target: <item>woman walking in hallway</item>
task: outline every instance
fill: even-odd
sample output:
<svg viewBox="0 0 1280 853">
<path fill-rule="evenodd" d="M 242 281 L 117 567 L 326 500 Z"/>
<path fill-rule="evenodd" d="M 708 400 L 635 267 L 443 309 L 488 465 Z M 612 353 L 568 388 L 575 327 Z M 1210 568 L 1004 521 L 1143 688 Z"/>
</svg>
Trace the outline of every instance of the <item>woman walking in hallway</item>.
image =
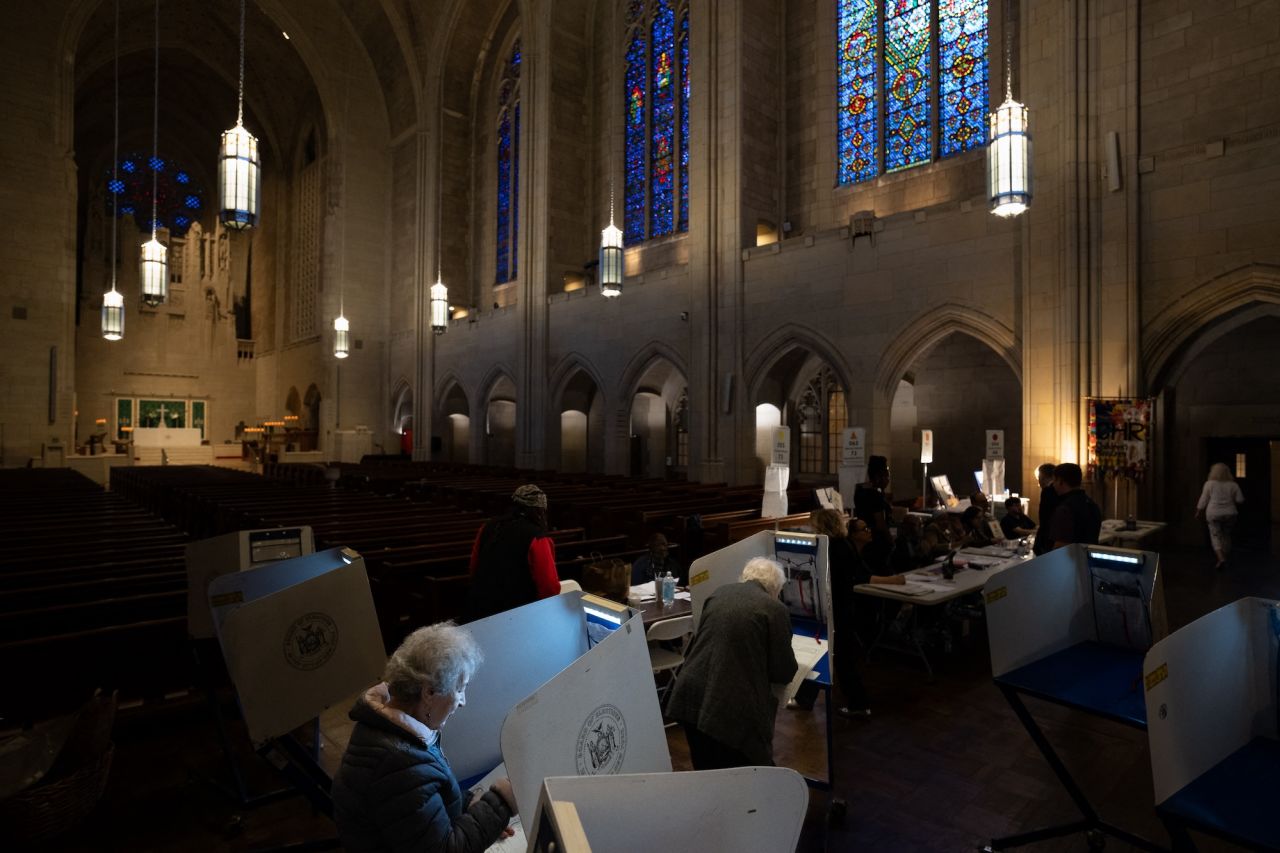
<svg viewBox="0 0 1280 853">
<path fill-rule="evenodd" d="M 1226 566 L 1231 550 L 1231 531 L 1238 517 L 1238 505 L 1244 502 L 1244 496 L 1226 464 L 1220 462 L 1212 465 L 1197 505 L 1196 518 L 1204 517 L 1207 523 L 1211 541 L 1217 560 L 1214 569 L 1221 570 Z"/>
</svg>

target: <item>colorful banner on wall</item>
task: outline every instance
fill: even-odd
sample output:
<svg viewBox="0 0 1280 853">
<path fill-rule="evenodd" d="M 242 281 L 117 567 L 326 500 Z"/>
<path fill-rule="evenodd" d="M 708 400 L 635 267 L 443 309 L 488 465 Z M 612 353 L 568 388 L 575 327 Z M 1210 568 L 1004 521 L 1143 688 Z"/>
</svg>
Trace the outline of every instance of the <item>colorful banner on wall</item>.
<svg viewBox="0 0 1280 853">
<path fill-rule="evenodd" d="M 1125 398 L 1088 398 L 1088 476 L 1099 480 L 1109 475 L 1141 480 L 1145 477 L 1149 466 L 1149 450 L 1153 400 Z"/>
</svg>

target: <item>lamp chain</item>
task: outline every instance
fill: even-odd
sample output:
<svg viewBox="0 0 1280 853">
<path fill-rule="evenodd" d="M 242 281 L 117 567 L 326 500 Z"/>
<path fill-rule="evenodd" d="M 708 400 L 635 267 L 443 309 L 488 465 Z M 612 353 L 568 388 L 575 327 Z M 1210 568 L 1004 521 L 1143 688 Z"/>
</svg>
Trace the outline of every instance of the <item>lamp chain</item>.
<svg viewBox="0 0 1280 853">
<path fill-rule="evenodd" d="M 158 122 L 159 53 L 160 49 L 159 36 L 159 13 L 160 1 L 156 0 L 155 4 L 154 27 L 155 44 L 154 67 L 153 106 L 153 140 L 152 173 L 152 206 L 151 229 L 152 241 L 156 238 L 157 200 Z"/>
<path fill-rule="evenodd" d="M 118 183 L 119 145 L 119 0 L 115 1 L 115 46 L 114 69 L 114 92 L 112 182 L 110 188 L 112 199 L 111 260 L 111 290 L 116 291 L 117 264 L 117 207 L 119 194 L 117 190 Z"/>
<path fill-rule="evenodd" d="M 1011 8 L 1011 0 L 1005 0 L 1004 28 L 1005 32 L 1005 87 L 1006 100 L 1012 100 L 1012 32 L 1013 28 Z"/>
<path fill-rule="evenodd" d="M 240 7 L 239 56 L 239 73 L 238 98 L 237 125 L 243 125 L 243 102 L 244 80 L 245 34 L 245 0 L 241 0 Z"/>
</svg>

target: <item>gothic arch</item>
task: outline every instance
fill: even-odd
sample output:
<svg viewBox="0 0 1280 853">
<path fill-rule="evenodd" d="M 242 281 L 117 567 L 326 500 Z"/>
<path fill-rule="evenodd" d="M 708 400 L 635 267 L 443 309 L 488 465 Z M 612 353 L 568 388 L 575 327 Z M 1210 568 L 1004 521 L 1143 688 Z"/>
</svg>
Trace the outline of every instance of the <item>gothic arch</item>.
<svg viewBox="0 0 1280 853">
<path fill-rule="evenodd" d="M 483 390 L 479 400 L 484 408 L 491 402 L 494 390 L 504 379 L 517 389 L 519 387 L 514 378 L 515 374 L 508 366 L 502 363 L 498 363 L 491 368 L 479 386 Z"/>
<path fill-rule="evenodd" d="M 1017 379 L 1022 383 L 1022 370 L 1020 346 L 1014 330 L 999 320 L 976 308 L 955 303 L 949 303 L 927 310 L 903 329 L 885 350 L 876 372 L 875 389 L 886 400 L 892 400 L 899 381 L 919 355 L 933 345 L 955 332 L 963 333 L 991 347 L 1008 365 Z"/>
<path fill-rule="evenodd" d="M 390 420 L 393 430 L 398 432 L 406 420 L 412 420 L 413 406 L 413 391 L 411 385 L 405 377 L 401 376 L 394 385 L 390 397 Z"/>
<path fill-rule="evenodd" d="M 624 368 L 618 387 L 620 391 L 619 400 L 630 401 L 637 393 L 639 384 L 649 370 L 661 360 L 667 361 L 687 380 L 689 374 L 684 359 L 675 349 L 660 341 L 654 340 L 641 347 Z"/>
<path fill-rule="evenodd" d="M 459 378 L 453 371 L 448 371 L 439 378 L 436 383 L 436 390 L 433 411 L 441 412 L 452 393 L 456 387 L 468 402 L 468 415 L 472 414 L 470 410 L 472 403 L 472 398 Z"/>
<path fill-rule="evenodd" d="M 559 405 L 566 387 L 573 379 L 576 373 L 580 371 L 590 378 L 596 388 L 596 393 L 600 395 L 602 403 L 608 400 L 605 394 L 605 387 L 598 374 L 584 355 L 576 352 L 570 352 L 563 357 L 551 372 L 551 380 L 548 386 L 553 390 L 550 399 L 555 406 Z"/>
<path fill-rule="evenodd" d="M 1280 314 L 1280 265 L 1252 264 L 1232 270 L 1204 283 L 1173 303 L 1154 317 L 1143 337 L 1146 366 L 1147 389 L 1155 391 L 1170 380 L 1171 374 L 1180 371 L 1194 354 L 1230 331 L 1264 314 Z"/>
<path fill-rule="evenodd" d="M 826 362 L 835 373 L 841 386 L 847 390 L 852 388 L 853 372 L 837 346 L 823 335 L 811 329 L 795 324 L 786 324 L 773 331 L 758 344 L 745 362 L 745 374 L 749 379 L 747 387 L 750 400 L 754 400 L 762 383 L 779 360 L 795 349 L 805 349 Z"/>
</svg>

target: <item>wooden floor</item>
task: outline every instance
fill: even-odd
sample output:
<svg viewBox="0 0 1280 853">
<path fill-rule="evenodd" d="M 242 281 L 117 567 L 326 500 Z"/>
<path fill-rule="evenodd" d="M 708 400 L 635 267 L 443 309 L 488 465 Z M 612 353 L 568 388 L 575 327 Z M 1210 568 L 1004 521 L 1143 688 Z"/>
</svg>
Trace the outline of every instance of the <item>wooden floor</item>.
<svg viewBox="0 0 1280 853">
<path fill-rule="evenodd" d="M 990 679 L 985 640 L 980 634 L 942 662 L 936 681 L 931 684 L 912 662 L 885 657 L 861 668 L 872 699 L 873 717 L 863 721 L 835 720 L 836 795 L 848 802 L 848 817 L 842 826 L 827 826 L 827 795 L 814 790 L 799 849 L 805 851 L 973 851 L 992 838 L 1074 818 L 1072 805 Z M 238 851 L 333 836 L 333 826 L 296 797 L 254 809 L 241 809 L 207 780 L 226 775 L 204 707 L 194 704 L 184 711 L 153 717 L 123 715 L 117 726 L 115 761 L 105 798 L 87 822 L 49 849 L 79 850 Z M 1109 820 L 1164 845 L 1168 840 L 1154 816 L 1149 762 L 1144 733 L 1038 702 L 1031 709 L 1091 799 Z M 1219 575 L 1211 571 L 1207 551 L 1171 551 L 1162 556 L 1171 628 L 1246 594 L 1280 598 L 1280 562 L 1265 554 L 1239 553 L 1235 568 Z M 775 743 L 778 763 L 811 776 L 825 776 L 821 737 L 825 710 L 821 701 L 812 712 L 782 710 Z M 323 718 L 325 763 L 336 765 L 349 731 L 344 710 L 335 708 Z M 276 778 L 260 759 L 246 754 L 242 760 L 257 791 L 277 786 Z M 667 731 L 675 769 L 688 769 L 687 747 L 678 727 Z M 1087 848 L 1080 836 L 1026 848 L 1039 851 L 1079 851 Z M 1233 850 L 1229 846 L 1206 841 L 1202 850 Z M 1107 851 L 1132 849 L 1112 840 Z"/>
</svg>

